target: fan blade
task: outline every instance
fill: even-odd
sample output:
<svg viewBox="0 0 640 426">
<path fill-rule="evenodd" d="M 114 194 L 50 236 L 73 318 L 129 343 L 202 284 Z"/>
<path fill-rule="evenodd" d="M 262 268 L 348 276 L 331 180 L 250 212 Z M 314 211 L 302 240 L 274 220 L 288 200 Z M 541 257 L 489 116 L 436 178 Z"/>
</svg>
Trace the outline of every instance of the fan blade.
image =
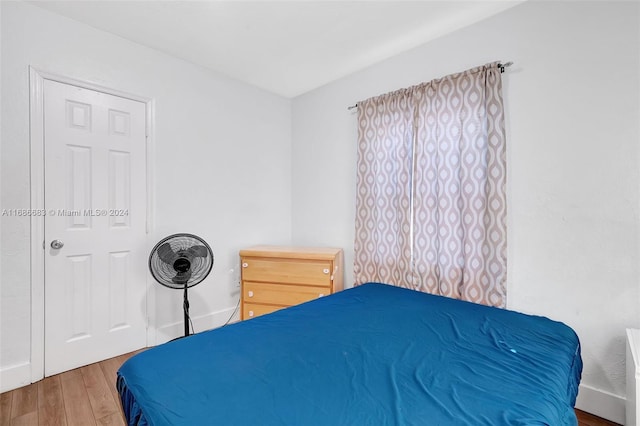
<svg viewBox="0 0 640 426">
<path fill-rule="evenodd" d="M 177 254 L 173 250 L 169 243 L 165 243 L 157 248 L 158 257 L 165 263 L 170 265 L 174 265 L 173 264 L 177 257 Z"/>
<path fill-rule="evenodd" d="M 174 278 L 171 280 L 176 284 L 186 284 L 189 280 L 190 279 L 192 274 L 190 270 L 189 270 L 185 272 L 178 272 Z"/>
<path fill-rule="evenodd" d="M 187 251 L 191 256 L 196 257 L 207 257 L 208 255 L 208 251 L 206 247 L 201 245 L 200 246 L 196 246 L 190 247 Z"/>
</svg>

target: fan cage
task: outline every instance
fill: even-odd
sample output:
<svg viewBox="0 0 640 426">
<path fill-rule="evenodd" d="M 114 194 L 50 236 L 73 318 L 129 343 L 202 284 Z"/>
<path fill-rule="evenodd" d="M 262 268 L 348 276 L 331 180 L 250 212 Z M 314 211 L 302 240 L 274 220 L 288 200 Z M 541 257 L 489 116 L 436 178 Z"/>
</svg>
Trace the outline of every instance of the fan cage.
<svg viewBox="0 0 640 426">
<path fill-rule="evenodd" d="M 149 259 L 149 270 L 156 281 L 162 285 L 174 289 L 181 289 L 193 287 L 203 281 L 208 275 L 213 267 L 214 259 L 213 253 L 209 245 L 201 238 L 195 235 L 186 233 L 181 233 L 168 236 L 156 244 Z M 190 259 L 190 275 L 186 282 L 174 282 L 177 273 L 172 264 L 167 263 L 160 258 L 158 249 L 165 244 L 169 244 L 174 253 L 181 253 L 198 246 L 202 246 L 206 248 L 206 257 L 197 256 Z"/>
</svg>

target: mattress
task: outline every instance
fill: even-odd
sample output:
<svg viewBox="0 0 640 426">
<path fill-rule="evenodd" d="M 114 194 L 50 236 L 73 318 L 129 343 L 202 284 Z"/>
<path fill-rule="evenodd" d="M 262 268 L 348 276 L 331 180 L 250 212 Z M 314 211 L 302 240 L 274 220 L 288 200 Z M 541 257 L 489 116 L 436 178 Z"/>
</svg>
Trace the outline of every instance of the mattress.
<svg viewBox="0 0 640 426">
<path fill-rule="evenodd" d="M 118 371 L 117 385 L 128 425 L 549 425 L 577 425 L 574 409 L 582 367 L 579 339 L 570 327 L 550 319 L 456 300 L 377 283 L 369 283 L 342 292 L 256 318 L 160 345 L 131 357 Z"/>
</svg>

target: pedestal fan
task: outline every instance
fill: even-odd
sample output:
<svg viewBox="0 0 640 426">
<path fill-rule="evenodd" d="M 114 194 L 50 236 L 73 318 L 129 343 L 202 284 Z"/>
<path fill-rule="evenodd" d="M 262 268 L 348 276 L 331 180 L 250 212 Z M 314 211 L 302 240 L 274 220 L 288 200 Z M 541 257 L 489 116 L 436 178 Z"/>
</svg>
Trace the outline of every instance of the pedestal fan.
<svg viewBox="0 0 640 426">
<path fill-rule="evenodd" d="M 179 233 L 167 237 L 158 242 L 151 252 L 149 259 L 149 269 L 152 275 L 157 282 L 169 288 L 184 290 L 184 299 L 183 303 L 185 336 L 189 336 L 189 311 L 188 288 L 197 285 L 205 279 L 213 267 L 214 257 L 210 246 L 198 236 L 186 233 Z"/>
</svg>

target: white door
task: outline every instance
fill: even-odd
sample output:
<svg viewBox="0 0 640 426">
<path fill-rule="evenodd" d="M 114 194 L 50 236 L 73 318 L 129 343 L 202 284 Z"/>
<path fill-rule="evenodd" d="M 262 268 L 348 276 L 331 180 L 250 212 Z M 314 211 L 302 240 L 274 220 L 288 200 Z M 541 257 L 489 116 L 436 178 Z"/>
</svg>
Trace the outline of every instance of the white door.
<svg viewBox="0 0 640 426">
<path fill-rule="evenodd" d="M 145 103 L 45 79 L 44 93 L 45 211 L 45 372 L 47 376 L 138 349 L 146 345 L 146 158 Z"/>
</svg>

